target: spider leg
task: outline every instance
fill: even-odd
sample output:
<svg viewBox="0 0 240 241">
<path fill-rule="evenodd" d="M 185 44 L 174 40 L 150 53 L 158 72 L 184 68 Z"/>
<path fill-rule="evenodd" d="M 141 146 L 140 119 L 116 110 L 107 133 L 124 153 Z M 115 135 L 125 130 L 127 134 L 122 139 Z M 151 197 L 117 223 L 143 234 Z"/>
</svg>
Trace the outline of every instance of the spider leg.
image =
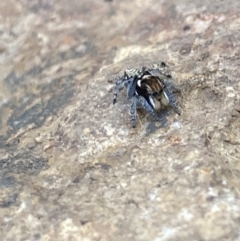
<svg viewBox="0 0 240 241">
<path fill-rule="evenodd" d="M 168 89 L 172 92 L 180 92 L 181 91 L 179 87 L 180 86 L 177 86 L 172 83 L 169 81 L 169 80 L 165 79 L 161 81 L 163 82 L 165 86 L 167 86 Z"/>
<path fill-rule="evenodd" d="M 122 78 L 119 78 L 117 82 L 116 83 L 114 94 L 113 100 L 113 104 L 115 104 L 117 101 L 117 96 L 120 90 L 121 89 L 125 86 L 128 80 L 126 78 L 126 80 Z"/>
<path fill-rule="evenodd" d="M 130 114 L 131 118 L 132 127 L 135 128 L 136 126 L 136 114 L 137 102 L 137 98 L 134 96 L 131 100 Z"/>
<path fill-rule="evenodd" d="M 153 108 L 143 96 L 138 96 L 138 100 L 144 109 L 153 117 L 158 120 L 160 120 L 156 115 L 154 110 Z"/>
<path fill-rule="evenodd" d="M 170 87 L 167 82 L 165 82 L 165 86 L 163 90 L 164 94 L 167 98 L 169 101 L 169 102 L 172 106 L 175 112 L 179 115 L 181 114 L 181 113 L 177 104 L 177 102 L 173 94 L 170 89 Z"/>
<path fill-rule="evenodd" d="M 135 77 L 130 78 L 125 81 L 125 85 L 127 89 L 127 95 L 129 99 L 133 97 L 135 94 L 137 83 L 138 79 L 136 75 Z"/>
</svg>

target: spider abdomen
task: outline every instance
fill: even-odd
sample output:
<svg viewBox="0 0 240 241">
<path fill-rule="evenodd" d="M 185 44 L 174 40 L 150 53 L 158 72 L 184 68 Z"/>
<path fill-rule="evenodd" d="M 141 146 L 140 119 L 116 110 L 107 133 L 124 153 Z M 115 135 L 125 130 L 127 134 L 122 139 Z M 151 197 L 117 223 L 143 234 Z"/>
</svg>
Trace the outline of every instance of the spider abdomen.
<svg viewBox="0 0 240 241">
<path fill-rule="evenodd" d="M 158 78 L 152 77 L 147 79 L 143 79 L 142 78 L 141 83 L 140 89 L 141 88 L 146 90 L 148 94 L 152 95 L 160 93 L 163 89 L 164 87 L 160 80 Z"/>
</svg>

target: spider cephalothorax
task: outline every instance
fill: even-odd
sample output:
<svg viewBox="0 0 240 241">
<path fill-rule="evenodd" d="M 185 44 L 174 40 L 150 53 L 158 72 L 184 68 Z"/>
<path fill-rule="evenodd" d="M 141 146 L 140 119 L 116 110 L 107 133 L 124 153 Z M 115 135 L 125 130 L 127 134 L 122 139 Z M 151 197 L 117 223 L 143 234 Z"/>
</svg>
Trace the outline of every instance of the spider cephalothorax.
<svg viewBox="0 0 240 241">
<path fill-rule="evenodd" d="M 152 116 L 156 119 L 158 119 L 155 113 L 156 108 L 156 103 L 160 101 L 164 105 L 170 104 L 173 108 L 176 113 L 180 115 L 180 111 L 177 105 L 176 100 L 171 90 L 173 86 L 169 81 L 170 76 L 163 73 L 158 67 L 155 66 L 152 68 L 143 67 L 142 70 L 134 69 L 127 69 L 122 77 L 118 77 L 116 84 L 113 101 L 114 105 L 117 101 L 117 95 L 120 89 L 125 86 L 127 90 L 127 97 L 132 100 L 130 111 L 132 126 L 135 127 L 136 125 L 136 114 L 137 104 L 140 103 L 143 108 Z"/>
</svg>

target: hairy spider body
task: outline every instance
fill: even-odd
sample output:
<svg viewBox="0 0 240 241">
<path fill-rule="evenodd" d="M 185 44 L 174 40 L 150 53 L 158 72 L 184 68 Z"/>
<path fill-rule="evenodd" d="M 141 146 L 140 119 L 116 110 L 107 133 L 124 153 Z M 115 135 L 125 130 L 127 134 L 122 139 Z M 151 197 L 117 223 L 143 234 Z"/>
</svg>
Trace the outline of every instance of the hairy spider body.
<svg viewBox="0 0 240 241">
<path fill-rule="evenodd" d="M 174 89 L 174 86 L 169 82 L 170 76 L 164 74 L 157 68 L 149 69 L 143 68 L 144 70 L 144 75 L 142 78 L 141 84 L 146 78 L 146 84 L 144 84 L 148 87 L 149 91 L 149 94 L 153 96 L 158 97 L 161 99 L 161 95 L 162 93 L 167 101 L 167 104 L 171 104 L 175 112 L 180 115 L 181 114 L 179 109 L 175 98 L 172 92 L 172 89 Z M 145 85 L 141 85 L 143 86 L 142 89 Z"/>
<path fill-rule="evenodd" d="M 117 95 L 120 90 L 125 86 L 127 90 L 127 95 L 128 99 L 131 99 L 131 104 L 130 111 L 132 126 L 135 127 L 136 125 L 136 114 L 137 104 L 140 103 L 143 108 L 152 116 L 156 119 L 159 120 L 155 113 L 156 105 L 156 100 L 161 100 L 164 95 L 165 99 L 166 99 L 165 104 L 171 104 L 176 113 L 180 114 L 179 108 L 178 108 L 176 100 L 171 90 L 172 86 L 168 80 L 169 76 L 163 74 L 158 68 L 154 68 L 150 69 L 143 66 L 142 70 L 134 69 L 129 69 L 125 70 L 123 77 L 118 77 L 117 80 L 114 94 L 113 103 L 114 105 L 117 101 Z"/>
</svg>

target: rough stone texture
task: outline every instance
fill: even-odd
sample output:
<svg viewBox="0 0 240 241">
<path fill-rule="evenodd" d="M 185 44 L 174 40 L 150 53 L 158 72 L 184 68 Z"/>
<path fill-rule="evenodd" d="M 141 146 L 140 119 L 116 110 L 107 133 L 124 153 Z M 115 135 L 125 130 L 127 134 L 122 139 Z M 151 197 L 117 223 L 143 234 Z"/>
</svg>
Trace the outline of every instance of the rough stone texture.
<svg viewBox="0 0 240 241">
<path fill-rule="evenodd" d="M 1 240 L 8 241 L 28 240 L 59 241 L 77 240 L 92 241 L 144 240 L 151 241 L 199 241 L 240 240 L 240 98 L 239 76 L 240 72 L 240 0 L 172 0 L 150 1 L 44 0 L 1 0 L 0 5 L 0 182 L 0 226 Z M 176 84 L 183 87 L 182 93 L 177 95 L 182 112 L 181 116 L 176 116 L 171 108 L 160 113 L 166 120 L 165 126 L 154 122 L 143 111 L 139 112 L 137 129 L 131 129 L 128 113 L 129 103 L 123 90 L 120 94 L 117 105 L 112 105 L 113 85 L 108 80 L 122 73 L 125 68 L 147 66 L 162 61 L 166 62 Z"/>
</svg>

